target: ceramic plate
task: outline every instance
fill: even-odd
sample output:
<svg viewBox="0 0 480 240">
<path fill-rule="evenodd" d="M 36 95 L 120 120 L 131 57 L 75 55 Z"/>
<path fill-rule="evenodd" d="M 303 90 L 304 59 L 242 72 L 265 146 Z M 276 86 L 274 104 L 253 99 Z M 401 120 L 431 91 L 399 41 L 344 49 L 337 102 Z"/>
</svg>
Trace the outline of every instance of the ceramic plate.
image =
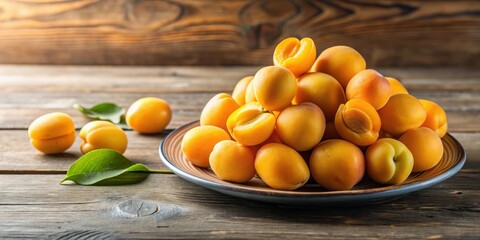
<svg viewBox="0 0 480 240">
<path fill-rule="evenodd" d="M 292 191 L 287 191 L 271 189 L 256 177 L 246 184 L 239 184 L 228 182 L 221 180 L 209 169 L 198 168 L 192 165 L 184 156 L 181 150 L 181 142 L 184 135 L 189 129 L 199 125 L 198 121 L 184 125 L 170 133 L 162 142 L 159 150 L 161 159 L 165 165 L 177 175 L 188 181 L 221 193 L 236 197 L 247 199 L 280 204 L 304 206 L 306 205 L 325 206 L 342 206 L 374 204 L 394 200 L 412 192 L 427 188 L 451 177 L 461 169 L 465 163 L 466 157 L 465 151 L 458 141 L 448 133 L 442 140 L 444 147 L 444 154 L 441 160 L 434 168 L 424 172 L 412 174 L 409 177 L 403 184 L 392 186 L 383 186 L 375 183 L 367 178 L 364 179 L 351 190 L 345 191 L 327 191 L 315 183 L 308 183 L 296 190 Z"/>
</svg>

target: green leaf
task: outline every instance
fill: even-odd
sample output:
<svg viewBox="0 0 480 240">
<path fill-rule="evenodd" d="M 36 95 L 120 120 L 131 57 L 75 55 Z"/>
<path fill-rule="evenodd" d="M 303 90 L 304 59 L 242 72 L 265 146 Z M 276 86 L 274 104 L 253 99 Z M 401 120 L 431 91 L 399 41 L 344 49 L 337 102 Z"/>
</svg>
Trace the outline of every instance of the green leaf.
<svg viewBox="0 0 480 240">
<path fill-rule="evenodd" d="M 78 104 L 73 104 L 73 108 L 78 110 L 86 116 L 93 119 L 102 120 L 107 120 L 112 122 L 116 124 L 125 124 L 125 117 L 124 119 L 125 109 L 113 103 L 105 102 L 97 104 L 90 108 L 87 108 Z"/>
<path fill-rule="evenodd" d="M 98 149 L 85 154 L 73 163 L 67 172 L 66 177 L 60 182 L 62 184 L 67 181 L 72 181 L 80 185 L 121 185 L 137 183 L 142 181 L 152 172 L 169 172 L 167 171 L 153 171 L 142 164 L 132 162 L 118 152 L 110 149 Z"/>
</svg>

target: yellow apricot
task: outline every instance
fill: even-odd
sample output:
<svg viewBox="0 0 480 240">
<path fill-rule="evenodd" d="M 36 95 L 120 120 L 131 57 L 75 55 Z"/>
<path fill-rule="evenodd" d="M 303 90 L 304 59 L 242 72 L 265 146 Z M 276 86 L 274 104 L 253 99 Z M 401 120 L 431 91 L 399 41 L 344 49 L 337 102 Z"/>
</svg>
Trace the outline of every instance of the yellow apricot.
<svg viewBox="0 0 480 240">
<path fill-rule="evenodd" d="M 224 93 L 219 93 L 210 99 L 202 110 L 200 118 L 200 125 L 210 125 L 219 127 L 227 131 L 226 123 L 228 118 L 232 112 L 233 112 L 240 107 L 235 100 L 228 94 Z"/>
<path fill-rule="evenodd" d="M 366 63 L 364 59 L 361 54 L 354 49 L 348 46 L 335 46 L 327 49 L 322 52 L 318 57 L 309 72 L 322 72 L 330 75 L 336 79 L 342 86 L 345 89 L 352 77 L 358 73 L 366 68 Z"/>
<path fill-rule="evenodd" d="M 261 105 L 257 102 L 250 102 L 240 107 L 230 115 L 227 121 L 227 127 L 230 134 L 234 139 L 244 145 L 251 146 L 262 143 L 270 137 L 275 127 L 275 117 L 272 113 L 263 110 Z"/>
<path fill-rule="evenodd" d="M 413 156 L 409 149 L 400 141 L 390 138 L 383 138 L 368 147 L 365 155 L 366 161 L 366 170 L 371 179 L 378 183 L 391 185 L 403 183 L 408 177 L 412 171 L 414 162 Z"/>
<path fill-rule="evenodd" d="M 236 101 L 239 106 L 243 105 L 247 102 L 245 102 L 247 88 L 249 84 L 253 78 L 253 76 L 247 76 L 238 81 L 233 90 L 232 94 L 232 98 Z"/>
<path fill-rule="evenodd" d="M 81 152 L 84 154 L 96 149 L 101 149 L 105 148 L 115 150 L 123 154 L 126 149 L 128 144 L 128 140 L 126 135 L 124 131 L 119 127 L 111 122 L 105 121 L 92 121 L 85 125 L 80 131 L 79 135 L 82 140 L 80 148 Z"/>
<path fill-rule="evenodd" d="M 250 81 L 248 85 L 247 86 L 245 96 L 245 103 L 256 102 L 257 102 L 257 100 L 254 93 L 253 85 L 253 81 Z"/>
<path fill-rule="evenodd" d="M 400 94 L 409 94 L 408 90 L 406 89 L 400 81 L 394 78 L 390 77 L 385 77 L 389 82 L 392 88 L 391 95 Z"/>
<path fill-rule="evenodd" d="M 338 133 L 342 138 L 360 146 L 366 146 L 375 142 L 378 138 L 381 125 L 380 117 L 375 109 L 367 102 L 360 99 L 351 99 L 346 104 L 342 104 L 339 108 L 335 118 L 335 127 Z"/>
<path fill-rule="evenodd" d="M 300 154 L 293 149 L 283 144 L 277 143 L 270 143 L 261 147 L 256 154 L 255 163 L 255 168 L 259 176 L 267 185 L 275 189 L 286 190 L 294 190 L 304 185 L 308 180 L 310 176 L 309 170 L 307 165 Z"/>
<path fill-rule="evenodd" d="M 371 104 L 377 110 L 384 106 L 388 100 L 391 94 L 391 87 L 389 81 L 376 71 L 371 69 L 367 69 L 358 73 L 351 79 L 346 88 L 346 96 L 348 100 L 355 99 L 361 99 Z"/>
<path fill-rule="evenodd" d="M 244 183 L 247 182 L 254 177 L 256 173 L 254 164 L 255 156 L 252 150 L 248 147 L 231 140 L 224 140 L 217 143 L 214 148 L 209 157 L 210 166 L 213 172 L 222 180 L 240 183 Z"/>
<path fill-rule="evenodd" d="M 342 104 L 346 102 L 345 94 L 343 89 L 339 82 L 331 76 L 324 73 L 317 72 L 315 73 L 311 73 L 305 74 L 297 80 L 297 91 L 295 99 L 296 103 L 311 102 L 317 105 L 322 111 L 325 115 L 326 120 L 330 121 L 334 120 L 338 107 Z"/>
<path fill-rule="evenodd" d="M 126 113 L 126 123 L 134 130 L 140 133 L 147 134 L 159 133 L 164 130 L 170 121 L 172 116 L 172 112 L 168 103 L 164 100 L 159 98 L 151 97 L 147 97 L 139 99 L 132 104 L 129 108 Z"/>
<path fill-rule="evenodd" d="M 439 136 L 441 138 L 447 133 L 448 129 L 447 117 L 445 112 L 439 105 L 434 102 L 427 100 L 421 99 L 418 101 L 422 104 L 426 111 L 426 118 L 424 122 L 421 126 L 423 127 L 427 127 L 435 131 Z"/>
<path fill-rule="evenodd" d="M 314 42 L 311 38 L 304 38 L 300 40 L 293 37 L 289 37 L 280 42 L 276 47 L 274 53 L 273 57 L 274 65 L 284 67 L 288 69 L 297 77 L 298 77 L 307 72 L 311 67 L 315 60 L 316 56 L 316 50 Z"/>
<path fill-rule="evenodd" d="M 311 149 L 320 142 L 325 131 L 325 118 L 321 109 L 313 103 L 307 102 L 285 108 L 280 114 L 277 119 L 276 126 L 276 130 L 282 142 L 287 145 L 298 151 L 306 151 Z"/>
<path fill-rule="evenodd" d="M 282 110 L 283 109 L 290 105 L 296 93 L 297 83 L 293 74 L 286 68 L 274 66 L 269 66 L 261 69 L 256 73 L 253 80 L 252 79 L 254 93 L 257 100 L 265 109 L 272 111 Z"/>
<path fill-rule="evenodd" d="M 401 135 L 410 129 L 414 129 L 420 127 L 426 119 L 426 113 L 425 109 L 421 103 L 413 96 L 406 94 L 397 94 L 390 97 L 390 98 L 383 108 L 379 109 L 378 113 L 380 117 L 382 126 L 381 127 L 383 131 L 393 136 L 397 137 Z"/>
<path fill-rule="evenodd" d="M 363 153 L 358 147 L 351 143 L 340 139 L 330 139 L 322 142 L 317 146 L 314 149 L 311 155 L 309 163 L 311 174 L 316 182 L 327 190 L 349 190 L 361 180 L 365 171 L 365 165 Z"/>
<path fill-rule="evenodd" d="M 404 133 L 398 140 L 407 146 L 407 147 L 411 152 L 413 156 L 414 161 L 413 172 L 418 172 L 427 170 L 433 168 L 441 159 L 443 155 L 443 145 L 441 140 L 437 133 L 435 133 L 431 128 L 421 127 L 416 129 L 411 129 Z"/>
<path fill-rule="evenodd" d="M 54 154 L 63 152 L 72 146 L 75 140 L 75 125 L 72 118 L 68 114 L 57 112 L 56 112 L 43 115 L 34 120 L 30 125 L 28 129 L 28 133 L 31 139 L 31 144 L 38 150 L 46 154 Z"/>
<path fill-rule="evenodd" d="M 206 168 L 210 166 L 209 161 L 209 157 L 215 146 L 218 142 L 225 140 L 230 140 L 230 137 L 226 131 L 219 127 L 206 125 L 207 126 L 200 126 L 190 129 L 184 136 L 181 143 L 181 149 L 184 154 L 186 159 L 190 161 L 193 165 Z"/>
</svg>

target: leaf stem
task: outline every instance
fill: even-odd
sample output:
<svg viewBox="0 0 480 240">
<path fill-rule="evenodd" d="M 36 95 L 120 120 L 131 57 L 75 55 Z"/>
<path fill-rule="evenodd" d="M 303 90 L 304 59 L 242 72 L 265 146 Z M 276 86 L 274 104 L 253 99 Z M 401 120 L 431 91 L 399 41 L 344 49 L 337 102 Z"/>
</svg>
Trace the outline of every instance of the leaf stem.
<svg viewBox="0 0 480 240">
<path fill-rule="evenodd" d="M 172 174 L 174 173 L 170 170 L 159 170 L 151 169 L 150 172 L 153 173 L 168 174 Z"/>
</svg>

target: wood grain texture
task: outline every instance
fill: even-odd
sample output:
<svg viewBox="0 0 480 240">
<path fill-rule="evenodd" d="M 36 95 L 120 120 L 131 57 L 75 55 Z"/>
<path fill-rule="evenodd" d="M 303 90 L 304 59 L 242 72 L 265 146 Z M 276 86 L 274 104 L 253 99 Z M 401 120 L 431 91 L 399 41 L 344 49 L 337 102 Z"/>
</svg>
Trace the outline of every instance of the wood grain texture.
<svg viewBox="0 0 480 240">
<path fill-rule="evenodd" d="M 448 1 L 392 0 L 382 2 L 367 0 L 354 1 L 300 0 L 235 0 L 206 0 L 202 1 L 186 0 L 161 1 L 141 0 L 90 0 L 68 1 L 48 0 L 34 1 L 1 0 L 0 5 L 0 63 L 81 64 L 175 65 L 271 65 L 274 46 L 282 39 L 289 36 L 313 38 L 319 50 L 335 45 L 349 45 L 359 50 L 365 57 L 369 66 L 480 66 L 480 62 L 476 61 L 480 56 L 480 2 L 473 0 Z"/>
<path fill-rule="evenodd" d="M 198 119 L 202 108 L 211 97 L 220 92 L 231 92 L 236 82 L 244 76 L 254 74 L 260 67 L 230 67 L 226 68 L 212 67 L 86 67 L 43 66 L 0 66 L 0 129 L 21 129 L 26 128 L 37 117 L 45 113 L 56 111 L 66 112 L 73 117 L 79 128 L 89 121 L 70 107 L 75 103 L 80 103 L 89 106 L 102 101 L 112 101 L 126 108 L 138 98 L 149 96 L 161 97 L 170 103 L 174 112 L 172 121 L 167 128 L 172 129 Z M 474 120 L 480 118 L 480 71 L 472 69 L 438 68 L 430 69 L 389 68 L 380 70 L 384 75 L 399 78 L 413 95 L 438 102 L 448 113 L 450 131 L 480 131 L 480 126 Z"/>
<path fill-rule="evenodd" d="M 403 239 L 422 238 L 445 238 L 478 239 L 480 235 L 478 224 L 480 220 L 479 189 L 480 171 L 461 171 L 458 175 L 444 182 L 396 201 L 379 205 L 351 208 L 305 208 L 278 206 L 229 197 L 203 188 L 185 181 L 173 175 L 153 174 L 140 184 L 114 187 L 97 187 L 65 186 L 57 184 L 63 175 L 0 175 L 1 186 L 0 191 L 0 238 L 39 238 L 64 239 L 76 237 L 80 235 L 97 235 L 117 239 L 147 238 L 152 239 L 201 239 L 210 238 L 233 239 L 284 239 L 327 238 L 331 239 L 358 238 Z M 157 206 L 157 212 L 140 216 L 135 214 L 125 213 L 122 209 L 130 200 L 132 208 L 139 202 L 144 202 L 153 208 Z"/>
</svg>

